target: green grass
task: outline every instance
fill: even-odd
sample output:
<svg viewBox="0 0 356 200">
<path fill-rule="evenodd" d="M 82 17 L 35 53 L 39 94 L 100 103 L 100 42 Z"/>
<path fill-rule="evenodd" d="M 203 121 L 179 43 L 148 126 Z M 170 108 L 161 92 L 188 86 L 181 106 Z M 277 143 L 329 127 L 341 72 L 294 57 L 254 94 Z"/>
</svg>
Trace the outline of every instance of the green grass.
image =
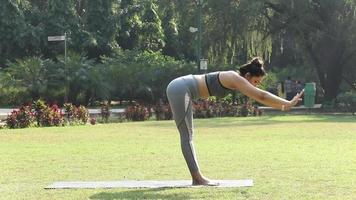
<svg viewBox="0 0 356 200">
<path fill-rule="evenodd" d="M 109 124 L 105 125 L 49 128 L 34 128 L 18 130 L 0 129 L 0 199 L 137 199 L 285 199 L 338 199 L 343 200 L 356 198 L 356 118 L 351 116 L 332 116 L 308 115 L 306 116 L 269 116 L 254 118 L 223 118 L 195 120 L 195 142 L 200 166 L 204 175 L 212 179 L 254 179 L 255 186 L 248 188 L 235 188 L 231 189 L 213 188 L 116 189 L 102 190 L 81 189 L 71 190 L 45 190 L 44 187 L 56 181 L 97 181 L 132 180 L 173 180 L 190 178 L 188 171 L 180 150 L 179 135 L 172 121 Z"/>
</svg>

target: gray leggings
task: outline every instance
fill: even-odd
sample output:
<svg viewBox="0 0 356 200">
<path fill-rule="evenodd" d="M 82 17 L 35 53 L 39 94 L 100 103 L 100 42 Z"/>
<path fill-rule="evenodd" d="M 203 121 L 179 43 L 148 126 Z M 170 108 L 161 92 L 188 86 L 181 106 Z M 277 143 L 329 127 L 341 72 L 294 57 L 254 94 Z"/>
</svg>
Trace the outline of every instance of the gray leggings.
<svg viewBox="0 0 356 200">
<path fill-rule="evenodd" d="M 197 161 L 193 143 L 193 121 L 192 100 L 199 97 L 198 83 L 196 79 L 191 75 L 186 76 L 180 77 L 173 80 L 167 87 L 166 91 L 168 99 L 173 115 L 175 122 L 180 134 L 181 147 L 183 155 L 185 159 L 189 169 L 191 173 L 199 172 L 199 166 Z"/>
</svg>

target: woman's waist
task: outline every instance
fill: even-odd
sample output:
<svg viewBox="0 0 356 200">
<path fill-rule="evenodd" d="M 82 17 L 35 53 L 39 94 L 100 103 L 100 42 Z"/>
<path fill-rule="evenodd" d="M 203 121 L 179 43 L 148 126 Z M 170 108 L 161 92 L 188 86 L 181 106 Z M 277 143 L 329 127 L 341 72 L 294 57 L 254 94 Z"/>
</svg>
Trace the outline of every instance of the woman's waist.
<svg viewBox="0 0 356 200">
<path fill-rule="evenodd" d="M 198 86 L 200 97 L 205 98 L 209 97 L 209 93 L 206 83 L 205 79 L 205 75 L 193 75 L 193 79 L 194 78 L 197 80 L 198 84 Z"/>
</svg>

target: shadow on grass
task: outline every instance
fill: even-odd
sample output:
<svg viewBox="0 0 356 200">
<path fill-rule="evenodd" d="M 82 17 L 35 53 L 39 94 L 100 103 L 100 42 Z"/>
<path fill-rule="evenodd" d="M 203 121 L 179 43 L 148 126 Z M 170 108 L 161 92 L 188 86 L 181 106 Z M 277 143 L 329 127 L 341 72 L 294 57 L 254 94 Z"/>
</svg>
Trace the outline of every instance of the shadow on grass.
<svg viewBox="0 0 356 200">
<path fill-rule="evenodd" d="M 155 188 L 153 189 L 141 189 L 131 190 L 119 192 L 109 193 L 111 192 L 104 192 L 97 194 L 91 196 L 90 199 L 97 200 L 104 200 L 125 199 L 173 199 L 180 200 L 191 199 L 190 195 L 186 193 L 177 191 L 178 192 L 167 194 L 161 193 L 164 191 L 174 190 L 172 189 L 174 188 Z"/>
<path fill-rule="evenodd" d="M 227 192 L 233 192 L 235 196 L 237 195 L 246 198 L 250 196 L 247 190 L 243 189 L 236 189 L 230 190 L 213 188 L 214 192 L 210 189 L 195 191 L 190 191 L 192 190 L 187 191 L 187 188 L 155 188 L 151 189 L 140 189 L 130 190 L 119 192 L 103 192 L 90 196 L 90 199 L 95 200 L 103 200 L 126 199 L 170 199 L 179 200 L 194 199 L 198 199 L 207 198 L 211 196 L 211 192 L 213 192 L 215 196 L 223 196 Z"/>
<path fill-rule="evenodd" d="M 195 123 L 200 127 L 215 127 L 244 126 L 269 125 L 286 124 L 309 123 L 331 123 L 335 122 L 342 123 L 356 123 L 356 116 L 340 115 L 284 115 L 286 116 L 280 115 L 276 116 L 274 115 L 268 116 L 256 117 L 233 117 L 213 118 L 199 119 L 195 119 Z M 158 122 L 153 124 L 146 124 L 143 126 L 153 126 L 157 127 L 157 123 L 159 123 L 159 127 L 171 127 L 175 126 L 173 120 L 172 123 L 164 123 Z"/>
</svg>

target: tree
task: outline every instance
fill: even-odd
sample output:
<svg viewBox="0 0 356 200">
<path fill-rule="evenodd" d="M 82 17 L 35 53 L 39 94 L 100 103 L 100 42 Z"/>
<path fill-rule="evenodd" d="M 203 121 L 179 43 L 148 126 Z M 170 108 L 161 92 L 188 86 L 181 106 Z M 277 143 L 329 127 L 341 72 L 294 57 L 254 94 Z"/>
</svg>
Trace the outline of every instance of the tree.
<svg viewBox="0 0 356 200">
<path fill-rule="evenodd" d="M 88 54 L 90 58 L 98 58 L 102 55 L 108 55 L 112 52 L 114 48 L 117 48 L 117 44 L 115 38 L 117 30 L 117 20 L 113 10 L 113 6 L 114 0 L 100 0 L 96 1 L 87 1 L 87 11 L 85 23 L 86 29 L 90 34 L 91 36 L 87 44 L 89 49 Z"/>
<path fill-rule="evenodd" d="M 44 23 L 46 36 L 54 36 L 67 34 L 67 40 L 68 46 L 78 49 L 77 47 L 81 45 L 82 40 L 81 29 L 78 16 L 76 12 L 75 7 L 74 0 L 62 0 L 64 1 L 49 0 L 48 5 L 48 10 L 42 13 L 45 15 L 44 19 Z M 43 51 L 43 54 L 47 57 L 55 58 L 59 54 L 64 54 L 64 47 L 55 43 L 49 43 Z"/>
<path fill-rule="evenodd" d="M 27 33 L 27 25 L 25 22 L 25 18 L 23 10 L 26 5 L 26 2 L 7 0 L 3 0 L 0 4 L 0 66 L 5 64 L 7 60 L 13 60 L 17 58 L 23 57 L 25 55 L 25 51 L 22 50 L 25 46 L 25 37 Z"/>
<path fill-rule="evenodd" d="M 139 44 L 139 34 L 141 27 L 140 10 L 140 6 L 137 2 L 137 0 L 122 0 L 120 4 L 121 11 L 119 16 L 120 20 L 120 28 L 119 33 L 116 38 L 119 45 L 121 47 L 124 49 L 129 49 L 131 50 L 135 48 L 138 48 Z"/>
<path fill-rule="evenodd" d="M 142 17 L 142 27 L 140 32 L 141 40 L 140 38 L 140 43 L 141 49 L 151 51 L 160 51 L 165 46 L 164 41 L 164 35 L 161 23 L 161 21 L 156 11 L 157 10 L 157 6 L 150 0 L 146 6 L 145 5 L 144 13 Z"/>
<path fill-rule="evenodd" d="M 162 27 L 164 31 L 165 40 L 165 45 L 163 49 L 163 53 L 166 55 L 171 56 L 177 58 L 181 58 L 181 47 L 179 41 L 179 34 L 177 20 L 175 14 L 174 8 L 174 4 L 170 1 L 164 10 L 163 14 Z"/>
<path fill-rule="evenodd" d="M 42 97 L 45 92 L 47 88 L 46 67 L 46 63 L 50 61 L 46 60 L 43 60 L 37 57 L 29 57 L 22 60 L 18 60 L 14 62 L 9 63 L 7 68 L 1 73 L 2 87 L 10 91 L 14 88 L 15 93 L 14 96 L 23 101 L 30 101 L 35 100 Z"/>
<path fill-rule="evenodd" d="M 258 1 L 242 0 L 223 0 L 221 1 L 207 0 L 205 5 L 205 21 L 204 38 L 206 38 L 204 47 L 205 53 L 211 62 L 221 64 L 235 65 L 243 63 L 256 55 L 269 59 L 272 51 L 272 44 L 271 37 L 265 33 L 268 26 L 267 20 L 263 17 L 263 12 L 259 9 L 262 3 Z"/>
<path fill-rule="evenodd" d="M 196 61 L 197 57 L 195 53 L 196 47 L 195 39 L 195 35 L 189 31 L 190 26 L 191 27 L 197 27 L 195 20 L 196 15 L 195 13 L 196 5 L 194 1 L 188 0 L 175 0 L 174 2 L 176 6 L 177 14 L 177 19 L 179 35 L 178 36 L 180 44 L 179 45 L 185 47 L 182 50 L 183 58 L 186 60 L 192 61 Z"/>
<path fill-rule="evenodd" d="M 266 8 L 273 12 L 266 16 L 270 22 L 271 26 L 270 33 L 277 33 L 286 30 L 290 31 L 298 39 L 298 43 L 305 51 L 305 59 L 310 62 L 315 69 L 322 87 L 325 93 L 325 100 L 330 101 L 336 98 L 339 92 L 341 83 L 344 75 L 351 71 L 356 59 L 356 23 L 355 6 L 356 2 L 352 0 L 311 0 L 307 0 L 293 1 L 295 0 L 281 1 L 278 0 L 272 1 L 264 1 Z"/>
</svg>

